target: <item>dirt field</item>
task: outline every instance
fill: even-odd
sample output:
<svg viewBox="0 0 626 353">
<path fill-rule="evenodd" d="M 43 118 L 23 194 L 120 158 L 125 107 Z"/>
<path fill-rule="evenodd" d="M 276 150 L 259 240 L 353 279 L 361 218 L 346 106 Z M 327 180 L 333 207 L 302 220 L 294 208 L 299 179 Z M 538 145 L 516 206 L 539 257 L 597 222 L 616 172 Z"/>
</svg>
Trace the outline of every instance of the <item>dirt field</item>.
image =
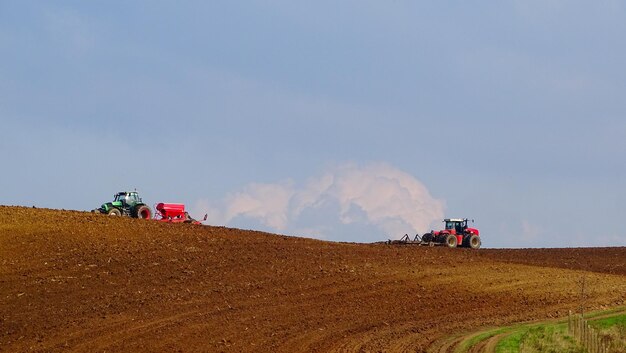
<svg viewBox="0 0 626 353">
<path fill-rule="evenodd" d="M 562 316 L 579 305 L 579 291 L 576 281 L 585 276 L 588 289 L 587 310 L 626 305 L 626 248 L 586 249 L 478 250 L 335 243 L 217 227 L 170 224 L 74 212 L 0 206 L 0 352 L 52 351 L 105 352 L 426 352 L 436 339 L 483 327 Z"/>
</svg>

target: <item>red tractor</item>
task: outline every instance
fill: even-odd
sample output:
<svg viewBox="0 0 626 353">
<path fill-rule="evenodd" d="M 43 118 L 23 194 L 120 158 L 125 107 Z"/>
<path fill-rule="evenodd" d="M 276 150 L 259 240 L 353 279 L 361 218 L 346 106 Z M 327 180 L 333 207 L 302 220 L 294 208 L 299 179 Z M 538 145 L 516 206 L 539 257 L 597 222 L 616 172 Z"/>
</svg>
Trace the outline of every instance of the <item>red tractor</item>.
<svg viewBox="0 0 626 353">
<path fill-rule="evenodd" d="M 428 243 L 443 244 L 453 248 L 458 246 L 476 249 L 480 248 L 481 242 L 478 229 L 468 227 L 468 219 L 444 219 L 446 229 L 438 231 L 431 230 L 431 232 L 423 235 L 421 239 L 421 243 Z"/>
</svg>

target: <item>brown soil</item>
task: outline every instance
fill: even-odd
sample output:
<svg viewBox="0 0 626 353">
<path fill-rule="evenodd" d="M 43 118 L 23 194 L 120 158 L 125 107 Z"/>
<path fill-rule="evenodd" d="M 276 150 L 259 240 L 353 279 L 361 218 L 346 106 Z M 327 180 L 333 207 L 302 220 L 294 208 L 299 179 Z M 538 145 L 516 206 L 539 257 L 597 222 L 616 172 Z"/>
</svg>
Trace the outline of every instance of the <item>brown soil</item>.
<svg viewBox="0 0 626 353">
<path fill-rule="evenodd" d="M 549 248 L 539 249 L 486 249 L 481 252 L 481 256 L 495 260 L 513 263 L 536 265 L 544 267 L 552 267 L 621 275 L 626 275 L 626 259 L 624 258 L 625 248 L 621 247 L 614 247 L 612 248 L 573 248 L 553 249 Z M 528 256 L 530 250 L 533 256 Z"/>
<path fill-rule="evenodd" d="M 561 316 L 579 305 L 578 279 L 585 276 L 588 289 L 587 310 L 626 304 L 626 248 L 574 249 L 474 250 L 328 242 L 219 227 L 159 223 L 152 221 L 109 217 L 81 212 L 8 207 L 0 207 L 0 351 L 152 352 L 424 352 L 436 339 L 482 327 Z"/>
</svg>

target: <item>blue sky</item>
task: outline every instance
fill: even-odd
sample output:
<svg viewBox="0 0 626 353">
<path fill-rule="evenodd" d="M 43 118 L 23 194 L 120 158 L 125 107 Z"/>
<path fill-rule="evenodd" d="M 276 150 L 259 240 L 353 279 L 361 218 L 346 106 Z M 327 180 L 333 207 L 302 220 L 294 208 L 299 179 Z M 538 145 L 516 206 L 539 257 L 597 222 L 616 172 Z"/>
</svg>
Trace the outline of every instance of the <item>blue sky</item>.
<svg viewBox="0 0 626 353">
<path fill-rule="evenodd" d="M 626 229 L 618 225 L 626 215 L 626 51 L 626 6 L 622 2 L 548 1 L 426 2 L 404 1 L 130 1 L 4 1 L 0 2 L 0 163 L 0 204 L 88 210 L 98 206 L 119 190 L 137 188 L 149 203 L 163 201 L 184 202 L 195 214 L 210 213 L 210 223 L 344 241 L 377 241 L 439 227 L 441 217 L 470 217 L 481 230 L 485 247 L 625 246 Z"/>
</svg>

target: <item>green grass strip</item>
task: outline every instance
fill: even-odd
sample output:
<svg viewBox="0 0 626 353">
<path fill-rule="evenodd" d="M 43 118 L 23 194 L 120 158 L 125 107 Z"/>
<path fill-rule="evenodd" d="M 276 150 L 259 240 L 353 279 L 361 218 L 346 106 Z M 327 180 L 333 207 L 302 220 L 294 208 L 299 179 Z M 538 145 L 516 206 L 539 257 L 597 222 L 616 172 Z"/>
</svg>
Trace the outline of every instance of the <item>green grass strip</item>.
<svg viewBox="0 0 626 353">
<path fill-rule="evenodd" d="M 495 349 L 496 353 L 519 353 L 520 342 L 523 336 L 526 334 L 527 330 L 520 329 L 511 334 L 506 336 L 501 340 L 497 344 Z"/>
<path fill-rule="evenodd" d="M 615 326 L 619 326 L 626 327 L 626 314 L 615 316 L 596 320 L 590 321 L 590 324 L 593 328 L 602 330 L 610 328 Z"/>
<path fill-rule="evenodd" d="M 584 351 L 567 332 L 567 324 L 563 323 L 553 323 L 542 325 L 532 325 L 518 331 L 513 334 L 506 337 L 499 342 L 496 347 L 496 353 L 519 353 L 522 343 L 524 347 L 524 352 L 541 353 L 583 353 Z"/>
<path fill-rule="evenodd" d="M 551 352 L 571 352 L 573 353 L 584 352 L 567 333 L 567 317 L 557 321 L 525 324 L 504 327 L 490 330 L 475 336 L 468 340 L 463 342 L 456 351 L 458 353 L 463 353 L 480 342 L 500 334 L 509 332 L 509 334 L 503 337 L 496 345 L 496 353 L 519 353 L 520 348 L 520 343 L 524 343 L 530 346 L 535 346 L 538 352 L 542 351 Z M 606 329 L 617 325 L 626 327 L 626 314 L 619 314 L 625 312 L 626 308 L 622 307 L 614 309 L 589 313 L 585 317 L 591 325 L 598 329 Z M 604 317 L 599 319 L 593 320 L 597 317 Z M 534 349 L 530 347 L 530 352 Z"/>
<path fill-rule="evenodd" d="M 472 347 L 483 341 L 500 334 L 509 333 L 496 344 L 496 353 L 519 353 L 520 343 L 538 347 L 539 351 L 543 350 L 547 352 L 567 352 L 576 353 L 585 351 L 576 345 L 576 343 L 573 338 L 568 336 L 567 331 L 568 318 L 564 318 L 557 321 L 521 324 L 487 330 L 461 342 L 454 353 L 463 353 L 468 351 Z M 620 307 L 609 310 L 592 312 L 585 315 L 585 317 L 594 328 L 601 329 L 610 328 L 617 325 L 626 327 L 626 314 L 621 314 L 626 312 L 626 307 Z M 603 317 L 595 320 L 594 319 L 598 317 Z"/>
</svg>

